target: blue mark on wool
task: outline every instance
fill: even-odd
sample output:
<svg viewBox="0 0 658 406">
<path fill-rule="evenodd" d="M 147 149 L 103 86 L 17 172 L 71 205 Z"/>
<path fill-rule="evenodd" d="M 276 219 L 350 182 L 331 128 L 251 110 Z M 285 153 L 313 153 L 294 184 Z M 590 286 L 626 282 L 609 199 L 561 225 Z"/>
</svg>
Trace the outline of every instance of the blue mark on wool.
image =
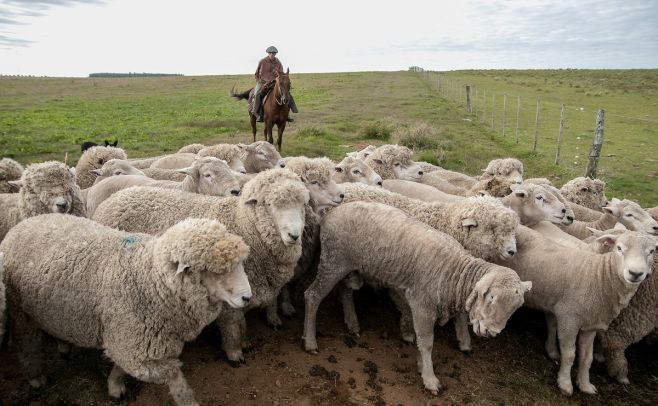
<svg viewBox="0 0 658 406">
<path fill-rule="evenodd" d="M 128 236 L 122 240 L 121 245 L 124 247 L 126 247 L 135 243 L 139 241 L 139 238 L 135 236 Z"/>
</svg>

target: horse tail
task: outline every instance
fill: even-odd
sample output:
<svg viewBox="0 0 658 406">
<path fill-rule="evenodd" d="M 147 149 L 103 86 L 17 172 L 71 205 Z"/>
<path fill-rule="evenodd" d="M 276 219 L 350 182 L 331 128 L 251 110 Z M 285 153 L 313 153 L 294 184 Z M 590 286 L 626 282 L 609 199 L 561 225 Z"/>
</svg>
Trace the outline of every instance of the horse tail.
<svg viewBox="0 0 658 406">
<path fill-rule="evenodd" d="M 241 93 L 237 93 L 236 89 L 236 85 L 235 84 L 231 90 L 230 89 L 229 95 L 234 98 L 238 100 L 249 99 L 250 92 L 251 92 L 253 88 Z"/>
</svg>

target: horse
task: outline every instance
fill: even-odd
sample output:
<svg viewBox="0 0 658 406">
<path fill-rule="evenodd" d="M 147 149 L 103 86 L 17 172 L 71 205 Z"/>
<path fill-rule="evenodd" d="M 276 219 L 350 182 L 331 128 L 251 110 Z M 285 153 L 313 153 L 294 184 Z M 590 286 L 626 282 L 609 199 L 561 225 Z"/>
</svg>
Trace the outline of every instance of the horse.
<svg viewBox="0 0 658 406">
<path fill-rule="evenodd" d="M 267 83 L 261 88 L 261 94 L 264 95 L 263 91 L 268 88 L 273 88 L 262 103 L 263 117 L 265 126 L 264 131 L 264 136 L 265 140 L 273 144 L 273 128 L 276 123 L 278 132 L 277 143 L 276 145 L 279 152 L 281 152 L 282 137 L 288 118 L 290 109 L 288 104 L 290 99 L 290 89 L 289 68 L 284 72 L 275 71 L 275 80 Z M 254 92 L 253 88 L 241 93 L 237 93 L 234 85 L 230 92 L 230 96 L 239 100 L 246 99 L 249 101 L 248 108 L 252 129 L 253 141 L 256 142 L 256 116 L 253 114 L 251 106 L 253 102 Z"/>
</svg>

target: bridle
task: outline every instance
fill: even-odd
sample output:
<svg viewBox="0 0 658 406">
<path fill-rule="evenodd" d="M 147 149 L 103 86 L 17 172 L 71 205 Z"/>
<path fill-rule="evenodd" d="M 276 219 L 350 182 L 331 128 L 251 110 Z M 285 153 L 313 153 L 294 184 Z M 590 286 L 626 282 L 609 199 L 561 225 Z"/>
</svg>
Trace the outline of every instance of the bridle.
<svg viewBox="0 0 658 406">
<path fill-rule="evenodd" d="M 279 96 L 278 100 L 275 96 L 275 101 L 279 106 L 286 105 L 288 104 L 288 100 L 285 96 L 284 92 L 281 89 L 280 81 L 278 76 L 275 83 L 279 93 Z"/>
</svg>

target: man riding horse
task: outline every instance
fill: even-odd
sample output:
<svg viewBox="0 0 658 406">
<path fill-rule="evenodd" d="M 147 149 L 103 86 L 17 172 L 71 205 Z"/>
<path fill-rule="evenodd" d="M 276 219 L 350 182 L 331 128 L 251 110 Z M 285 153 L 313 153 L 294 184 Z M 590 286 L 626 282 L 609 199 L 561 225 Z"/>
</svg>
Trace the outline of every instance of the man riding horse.
<svg viewBox="0 0 658 406">
<path fill-rule="evenodd" d="M 255 74 L 256 82 L 257 82 L 254 90 L 253 113 L 256 117 L 258 122 L 263 122 L 262 99 L 260 92 L 263 85 L 268 82 L 274 80 L 276 76 L 276 72 L 283 72 L 283 67 L 281 61 L 275 56 L 278 52 L 277 48 L 273 46 L 266 48 L 267 56 L 259 61 Z M 291 94 L 290 96 L 289 103 L 290 110 L 295 113 L 299 113 Z M 290 122 L 295 121 L 291 118 L 286 119 Z"/>
</svg>

